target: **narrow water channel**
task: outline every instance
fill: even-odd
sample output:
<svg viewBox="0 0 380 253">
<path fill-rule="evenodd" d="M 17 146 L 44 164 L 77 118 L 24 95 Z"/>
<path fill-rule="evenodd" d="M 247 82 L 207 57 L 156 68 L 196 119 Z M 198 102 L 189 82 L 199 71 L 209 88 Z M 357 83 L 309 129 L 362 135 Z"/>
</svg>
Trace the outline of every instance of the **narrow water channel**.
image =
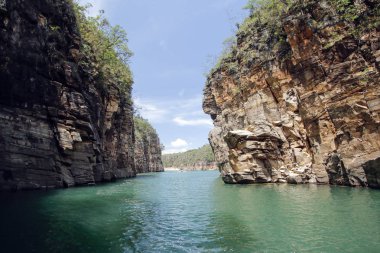
<svg viewBox="0 0 380 253">
<path fill-rule="evenodd" d="M 207 172 L 170 172 L 141 175 L 134 179 L 96 186 L 46 192 L 29 192 L 0 194 L 1 205 L 0 211 L 0 236 L 1 252 L 87 252 L 111 253 L 126 252 L 380 252 L 380 191 L 368 189 L 306 185 L 225 185 L 218 177 L 218 171 Z"/>
</svg>

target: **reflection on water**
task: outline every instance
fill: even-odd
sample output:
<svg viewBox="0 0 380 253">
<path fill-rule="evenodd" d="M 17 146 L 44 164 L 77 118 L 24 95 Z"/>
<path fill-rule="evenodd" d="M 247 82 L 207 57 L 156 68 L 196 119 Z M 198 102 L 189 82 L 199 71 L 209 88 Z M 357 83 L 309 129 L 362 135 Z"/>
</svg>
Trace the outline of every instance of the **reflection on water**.
<svg viewBox="0 0 380 253">
<path fill-rule="evenodd" d="M 93 187 L 45 192 L 32 192 L 0 195 L 1 206 L 0 213 L 0 252 L 174 252 L 377 252 L 380 247 L 380 191 L 365 189 L 308 185 L 304 186 L 282 185 L 224 185 L 218 177 L 218 172 L 191 172 L 185 173 L 171 172 L 144 175 L 134 179 Z"/>
</svg>

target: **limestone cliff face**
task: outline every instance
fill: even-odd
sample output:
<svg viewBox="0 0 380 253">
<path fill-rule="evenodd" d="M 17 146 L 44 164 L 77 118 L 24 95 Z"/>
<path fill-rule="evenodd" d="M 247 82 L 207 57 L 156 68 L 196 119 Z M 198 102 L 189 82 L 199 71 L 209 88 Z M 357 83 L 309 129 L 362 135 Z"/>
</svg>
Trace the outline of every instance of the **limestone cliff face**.
<svg viewBox="0 0 380 253">
<path fill-rule="evenodd" d="M 47 0 L 6 0 L 0 2 L 0 189 L 30 189 L 63 187 L 87 184 L 134 176 L 136 172 L 134 165 L 134 139 L 132 107 L 129 96 L 121 92 L 115 83 L 98 79 L 93 68 L 81 66 L 80 61 L 89 61 L 81 52 L 81 39 L 77 29 L 75 16 L 67 1 Z"/>
<path fill-rule="evenodd" d="M 164 171 L 161 155 L 162 153 L 160 140 L 155 130 L 148 121 L 138 116 L 134 117 L 135 133 L 135 164 L 137 173 L 162 172 Z"/>
<path fill-rule="evenodd" d="M 204 93 L 203 110 L 213 118 L 215 127 L 210 134 L 209 139 L 215 153 L 224 181 L 230 183 L 278 182 L 338 184 L 342 185 L 380 187 L 380 58 L 379 1 L 355 1 L 356 6 L 361 12 L 362 17 L 353 23 L 342 20 L 329 1 L 320 1 L 308 0 L 302 5 L 293 8 L 281 18 L 282 41 L 264 24 L 253 23 L 249 28 L 237 34 L 237 46 L 233 51 L 209 77 Z M 362 26 L 368 27 L 365 31 L 356 32 Z M 370 23 L 361 24 L 366 20 Z"/>
</svg>

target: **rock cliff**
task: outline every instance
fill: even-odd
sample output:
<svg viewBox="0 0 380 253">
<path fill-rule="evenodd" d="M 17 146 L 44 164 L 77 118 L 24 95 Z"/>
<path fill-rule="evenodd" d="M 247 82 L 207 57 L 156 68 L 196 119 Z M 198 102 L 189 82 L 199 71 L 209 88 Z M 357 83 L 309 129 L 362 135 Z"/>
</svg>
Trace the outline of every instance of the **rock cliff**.
<svg viewBox="0 0 380 253">
<path fill-rule="evenodd" d="M 163 164 L 161 158 L 161 144 L 158 136 L 156 132 L 150 124 L 144 119 L 140 117 L 134 117 L 135 127 L 135 133 L 136 138 L 135 145 L 135 164 L 137 173 L 160 172 L 164 172 Z"/>
<path fill-rule="evenodd" d="M 69 187 L 76 185 L 85 185 L 103 181 L 110 181 L 115 179 L 136 176 L 134 160 L 134 132 L 133 111 L 131 99 L 131 82 L 127 90 L 122 90 L 115 79 L 105 80 L 99 71 L 97 63 L 82 51 L 82 39 L 78 29 L 76 17 L 69 1 L 53 0 L 2 0 L 0 6 L 0 190 L 11 190 Z"/>
<path fill-rule="evenodd" d="M 210 132 L 209 139 L 215 153 L 225 183 L 249 183 L 272 182 L 336 184 L 340 185 L 380 187 L 380 73 L 380 9 L 378 1 L 325 1 L 306 0 L 296 1 L 279 17 L 275 19 L 278 24 L 260 18 L 244 23 L 237 33 L 237 43 L 230 52 L 210 74 L 204 92 L 203 108 L 205 112 L 210 115 L 214 122 L 215 128 Z"/>
</svg>

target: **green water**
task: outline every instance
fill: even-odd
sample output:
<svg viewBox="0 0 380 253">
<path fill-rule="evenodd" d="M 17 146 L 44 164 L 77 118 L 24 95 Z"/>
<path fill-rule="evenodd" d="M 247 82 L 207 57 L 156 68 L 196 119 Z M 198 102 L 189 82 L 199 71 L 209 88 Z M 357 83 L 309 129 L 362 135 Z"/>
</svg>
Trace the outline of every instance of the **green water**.
<svg viewBox="0 0 380 253">
<path fill-rule="evenodd" d="M 5 194 L 0 194 L 0 252 L 65 252 L 69 253 L 114 252 L 380 252 L 380 191 L 367 189 L 321 186 L 268 185 L 225 185 L 218 177 L 218 172 L 171 172 L 143 175 L 135 179 L 93 187 L 78 188 L 45 192 L 36 192 Z"/>
</svg>

